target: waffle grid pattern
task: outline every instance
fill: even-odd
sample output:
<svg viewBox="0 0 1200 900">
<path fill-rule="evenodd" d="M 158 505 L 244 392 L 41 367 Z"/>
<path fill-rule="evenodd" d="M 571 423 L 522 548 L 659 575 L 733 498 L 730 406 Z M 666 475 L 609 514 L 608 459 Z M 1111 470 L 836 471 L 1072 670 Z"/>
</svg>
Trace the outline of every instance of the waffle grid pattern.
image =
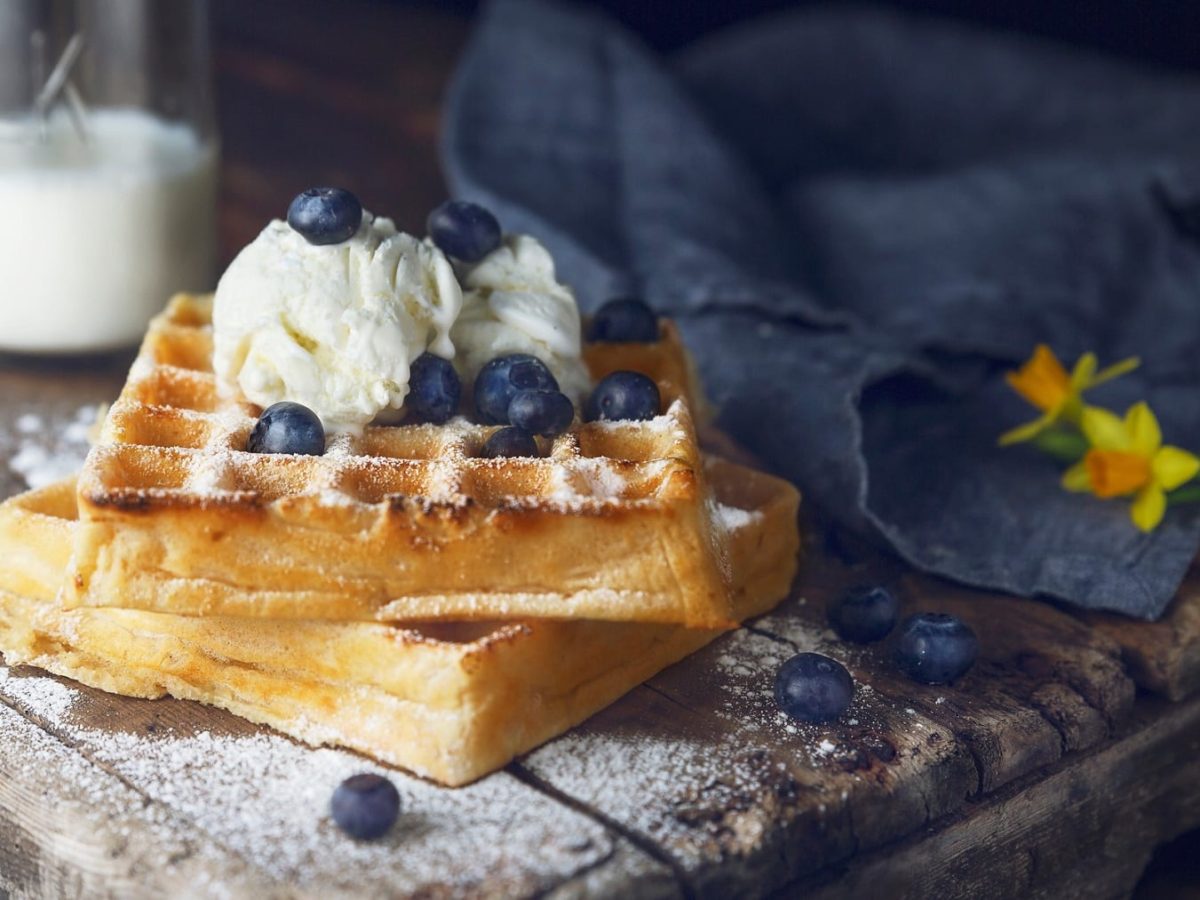
<svg viewBox="0 0 1200 900">
<path fill-rule="evenodd" d="M 487 460 L 478 453 L 496 426 L 475 425 L 460 416 L 443 426 L 421 425 L 368 426 L 361 435 L 333 435 L 324 456 L 261 455 L 244 451 L 258 409 L 246 403 L 220 395 L 210 364 L 212 348 L 209 301 L 181 295 L 153 322 L 124 390 L 110 411 L 98 446 L 89 462 L 88 496 L 96 503 L 108 499 L 169 504 L 212 501 L 266 503 L 293 496 L 314 496 L 327 505 L 373 505 L 406 499 L 427 507 L 475 505 L 499 509 L 527 507 L 569 513 L 618 504 L 630 507 L 694 496 L 694 478 L 671 476 L 697 470 L 697 439 L 679 388 L 670 381 L 659 382 L 670 403 L 666 413 L 649 422 L 581 424 L 551 442 L 541 439 L 544 458 Z M 679 348 L 674 340 L 648 346 L 644 368 L 654 374 L 668 368 Z"/>
<path fill-rule="evenodd" d="M 728 540 L 715 517 L 692 418 L 686 355 L 669 323 L 653 345 L 588 345 L 584 356 L 595 379 L 621 367 L 642 371 L 657 380 L 668 410 L 650 422 L 582 423 L 544 447 L 537 459 L 484 459 L 478 452 L 494 429 L 459 418 L 446 425 L 369 426 L 359 435 L 334 436 L 321 456 L 254 454 L 243 450 L 259 409 L 233 396 L 222 396 L 211 368 L 211 299 L 180 295 L 152 323 L 122 394 L 111 409 L 78 483 L 80 520 L 63 600 L 66 606 L 120 607 L 188 615 L 396 622 L 547 618 L 683 623 L 700 629 L 730 624 Z"/>
</svg>

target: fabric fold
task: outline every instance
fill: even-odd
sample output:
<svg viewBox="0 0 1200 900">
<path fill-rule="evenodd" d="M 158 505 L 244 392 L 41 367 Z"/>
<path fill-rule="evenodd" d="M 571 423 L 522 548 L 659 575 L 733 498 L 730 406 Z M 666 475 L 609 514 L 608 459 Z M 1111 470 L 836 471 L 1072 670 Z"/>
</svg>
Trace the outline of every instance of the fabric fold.
<svg viewBox="0 0 1200 900">
<path fill-rule="evenodd" d="M 1134 354 L 1145 360 L 1139 372 L 1098 390 L 1092 399 L 1119 410 L 1139 398 L 1151 402 L 1171 443 L 1200 450 L 1200 237 L 1200 84 L 1011 35 L 978 32 L 944 21 L 852 8 L 787 13 L 729 30 L 664 61 L 597 12 L 547 0 L 497 0 L 486 9 L 447 98 L 443 156 L 454 194 L 489 205 L 509 230 L 530 231 L 549 246 L 586 310 L 615 295 L 634 293 L 678 319 L 726 427 L 802 488 L 836 522 L 872 536 L 918 567 L 972 585 L 1152 618 L 1162 614 L 1200 545 L 1200 518 L 1191 507 L 1172 510 L 1156 532 L 1144 536 L 1130 525 L 1125 501 L 1103 502 L 1059 491 L 1057 466 L 1029 449 L 997 449 L 997 435 L 1030 417 L 1000 377 L 1044 341 L 1068 362 L 1089 349 L 1106 362 Z"/>
</svg>

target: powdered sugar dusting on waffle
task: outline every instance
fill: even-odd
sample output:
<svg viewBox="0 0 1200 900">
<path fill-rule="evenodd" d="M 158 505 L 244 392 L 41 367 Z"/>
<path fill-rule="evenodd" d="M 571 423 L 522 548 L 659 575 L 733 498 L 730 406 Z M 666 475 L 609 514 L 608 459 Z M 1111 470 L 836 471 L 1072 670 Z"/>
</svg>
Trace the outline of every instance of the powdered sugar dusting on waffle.
<svg viewBox="0 0 1200 900">
<path fill-rule="evenodd" d="M 762 512 L 757 510 L 745 510 L 723 504 L 715 501 L 712 508 L 714 520 L 720 527 L 727 531 L 733 531 L 748 527 L 764 518 Z"/>
<path fill-rule="evenodd" d="M 522 591 L 529 575 L 511 567 L 497 579 L 494 564 L 471 570 L 472 550 L 500 555 L 504 544 L 543 543 L 542 563 L 558 571 L 545 577 L 571 586 L 571 593 L 595 615 L 621 608 L 583 589 L 580 553 L 630 580 L 621 590 L 643 590 L 634 580 L 662 585 L 653 595 L 691 625 L 719 622 L 728 604 L 728 579 L 718 532 L 704 512 L 708 492 L 692 417 L 676 382 L 659 380 L 667 411 L 649 422 L 578 423 L 551 442 L 540 436 L 538 457 L 484 459 L 481 451 L 498 427 L 457 418 L 446 424 L 369 425 L 318 455 L 258 454 L 244 450 L 259 409 L 235 397 L 220 395 L 212 371 L 211 302 L 181 295 L 150 326 L 140 354 L 151 365 L 138 367 L 106 421 L 107 444 L 91 457 L 79 481 L 80 518 L 122 523 L 122 541 L 79 541 L 67 593 L 84 605 L 125 604 L 152 609 L 196 609 L 199 595 L 185 586 L 186 578 L 207 579 L 217 561 L 245 574 L 221 579 L 215 609 L 276 615 L 299 607 L 261 603 L 266 575 L 255 560 L 235 560 L 236 538 L 214 546 L 203 535 L 269 534 L 279 562 L 300 573 L 284 594 L 310 604 L 306 616 L 370 615 L 393 597 L 469 596 L 463 577 L 468 570 L 488 590 L 502 582 Z M 605 557 L 599 535 L 637 525 L 662 532 L 661 542 L 640 541 L 620 567 Z M 682 346 L 665 340 L 645 347 L 645 372 L 677 369 Z M 163 570 L 135 566 L 131 559 L 158 541 L 173 547 Z M 158 529 L 171 515 L 193 509 L 209 519 L 209 529 Z M 589 365 L 605 366 L 607 348 L 595 345 Z M 557 542 L 553 531 L 560 517 L 574 520 Z M 219 518 L 237 509 L 255 510 L 227 524 Z M 170 583 L 178 590 L 167 599 L 154 583 Z M 314 561 L 311 548 L 319 544 L 330 557 Z M 123 537 L 144 532 L 147 544 Z"/>
<path fill-rule="evenodd" d="M 684 401 L 674 398 L 665 413 L 647 422 L 598 422 L 585 424 L 554 440 L 548 456 L 537 460 L 488 460 L 479 458 L 479 450 L 496 427 L 474 424 L 460 416 L 443 425 L 370 425 L 359 434 L 332 435 L 323 457 L 256 457 L 243 451 L 256 409 L 235 398 L 221 394 L 210 371 L 212 338 L 206 301 L 181 296 L 153 323 L 121 397 L 106 422 L 105 437 L 112 450 L 97 460 L 98 470 L 88 486 L 93 496 L 110 489 L 150 499 L 202 500 L 222 495 L 257 494 L 269 502 L 287 496 L 306 496 L 327 507 L 386 504 L 399 497 L 431 504 L 538 508 L 567 514 L 613 504 L 642 505 L 662 499 L 659 481 L 668 477 L 668 465 L 695 466 L 698 461 L 695 436 Z"/>
<path fill-rule="evenodd" d="M 554 467 L 551 474 L 550 491 L 545 497 L 549 502 L 566 506 L 579 503 L 587 499 L 596 500 L 616 500 L 624 497 L 628 487 L 628 481 L 612 467 L 608 460 L 592 458 L 575 458 Z"/>
</svg>

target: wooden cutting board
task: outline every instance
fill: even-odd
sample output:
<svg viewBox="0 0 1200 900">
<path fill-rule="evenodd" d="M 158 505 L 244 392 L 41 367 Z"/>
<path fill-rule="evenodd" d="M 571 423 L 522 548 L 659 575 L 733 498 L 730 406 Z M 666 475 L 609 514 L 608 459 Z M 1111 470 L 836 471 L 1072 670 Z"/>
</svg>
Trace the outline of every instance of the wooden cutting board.
<svg viewBox="0 0 1200 900">
<path fill-rule="evenodd" d="M 1200 823 L 1200 698 L 1187 699 L 1200 679 L 1200 578 L 1191 577 L 1163 622 L 1148 625 L 1100 615 L 1075 616 L 1045 604 L 964 590 L 916 574 L 808 523 L 807 558 L 796 591 L 779 609 L 657 677 L 580 727 L 474 786 L 450 791 L 394 771 L 405 809 L 397 827 L 381 844 L 353 844 L 327 819 L 328 796 L 342 777 L 376 765 L 345 751 L 311 749 L 217 710 L 178 700 L 142 701 L 110 696 L 33 670 L 0 668 L 0 897 L 135 896 L 448 896 L 495 895 L 756 896 L 781 889 L 827 896 L 1008 896 L 1025 890 L 1060 897 L 1070 886 L 1091 896 L 1119 895 L 1134 883 L 1154 845 Z M 845 585 L 861 581 L 896 581 L 909 609 L 945 609 L 967 620 L 982 637 L 983 657 L 974 670 L 953 688 L 917 686 L 894 673 L 881 647 L 853 647 L 837 641 L 824 626 L 825 601 Z M 95 377 L 10 407 L 0 430 L 4 491 L 23 487 L 11 464 L 38 478 L 30 463 L 71 452 L 82 411 L 114 387 Z M 861 688 L 843 720 L 828 726 L 798 726 L 779 717 L 770 694 L 774 671 L 792 653 L 813 648 L 845 661 Z M 0 372 L 0 391 L 26 376 Z"/>
</svg>

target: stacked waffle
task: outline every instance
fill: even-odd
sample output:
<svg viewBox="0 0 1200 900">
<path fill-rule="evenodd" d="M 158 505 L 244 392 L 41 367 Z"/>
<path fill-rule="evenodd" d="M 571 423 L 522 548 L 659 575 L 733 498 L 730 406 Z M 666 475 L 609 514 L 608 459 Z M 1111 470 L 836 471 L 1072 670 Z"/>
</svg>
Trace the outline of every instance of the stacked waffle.
<svg viewBox="0 0 1200 900">
<path fill-rule="evenodd" d="M 579 423 L 547 445 L 541 458 L 483 459 L 478 452 L 494 428 L 455 418 L 445 425 L 370 426 L 357 436 L 335 435 L 323 456 L 264 455 L 244 451 L 259 409 L 218 392 L 212 369 L 211 300 L 179 295 L 152 324 L 120 398 L 113 404 L 78 481 L 30 493 L 0 505 L 0 548 L 12 563 L 0 572 L 0 648 L 10 664 L 29 663 L 113 692 L 139 697 L 178 696 L 220 706 L 310 743 L 345 745 L 448 785 L 468 783 L 578 722 L 744 618 L 763 612 L 786 593 L 797 563 L 796 492 L 779 479 L 701 453 L 691 413 L 696 404 L 686 354 L 669 322 L 656 343 L 587 345 L 584 354 L 593 379 L 624 368 L 649 374 L 658 384 L 665 410 L 651 421 Z"/>
</svg>

